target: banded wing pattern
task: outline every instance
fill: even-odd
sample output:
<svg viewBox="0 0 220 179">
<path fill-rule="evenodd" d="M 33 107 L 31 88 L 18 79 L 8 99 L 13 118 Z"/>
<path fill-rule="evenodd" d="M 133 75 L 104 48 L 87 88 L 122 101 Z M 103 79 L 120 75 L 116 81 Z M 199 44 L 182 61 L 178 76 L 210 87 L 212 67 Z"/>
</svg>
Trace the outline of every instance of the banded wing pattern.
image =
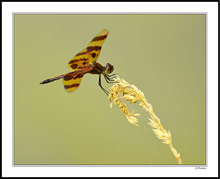
<svg viewBox="0 0 220 179">
<path fill-rule="evenodd" d="M 105 29 L 100 32 L 100 33 L 95 36 L 89 44 L 87 48 L 86 48 L 88 53 L 89 59 L 89 63 L 93 63 L 93 62 L 97 61 L 98 58 L 100 54 L 102 46 L 104 42 L 108 35 L 108 31 Z"/>
<path fill-rule="evenodd" d="M 100 32 L 100 33 L 95 36 L 89 44 L 87 48 L 83 49 L 82 51 L 77 54 L 76 55 L 73 59 L 70 60 L 68 64 L 69 68 L 73 70 L 74 71 L 76 71 L 79 67 L 84 66 L 85 66 L 96 61 L 97 61 L 98 57 L 99 57 L 102 46 L 104 42 L 108 35 L 108 31 L 105 29 Z"/>
<path fill-rule="evenodd" d="M 69 61 L 68 65 L 69 67 L 72 71 L 76 71 L 79 67 L 88 65 L 89 63 L 88 54 L 86 49 L 83 49 L 82 51 L 77 54 L 76 55 L 73 59 Z"/>
<path fill-rule="evenodd" d="M 96 61 L 98 58 L 100 54 L 102 46 L 104 42 L 108 35 L 108 31 L 105 29 L 95 36 L 89 44 L 87 48 L 83 49 L 82 51 L 75 55 L 75 57 L 69 61 L 68 65 L 69 67 L 73 72 L 66 74 L 63 79 L 64 87 L 68 92 L 71 92 L 75 90 L 79 87 L 81 80 L 85 73 L 89 72 L 89 71 L 95 66 L 91 64 Z"/>
<path fill-rule="evenodd" d="M 77 54 L 69 61 L 68 65 L 72 72 L 61 75 L 51 78 L 45 80 L 40 83 L 40 84 L 44 84 L 49 83 L 56 80 L 63 79 L 64 88 L 69 92 L 76 90 L 79 86 L 84 75 L 89 72 L 93 74 L 98 74 L 99 76 L 99 85 L 103 90 L 106 94 L 107 94 L 106 90 L 102 87 L 101 82 L 101 75 L 102 73 L 105 77 L 106 81 L 109 83 L 111 80 L 111 76 L 108 76 L 113 70 L 114 69 L 112 65 L 108 63 L 107 63 L 105 68 L 101 64 L 97 63 L 93 63 L 96 62 L 100 54 L 102 46 L 104 42 L 108 35 L 108 31 L 105 29 L 100 32 L 92 39 L 88 45 L 88 47 L 82 50 Z M 105 75 L 103 72 L 104 70 L 106 73 Z"/>
<path fill-rule="evenodd" d="M 91 71 L 94 67 L 93 63 L 83 67 L 79 67 L 78 71 L 71 72 L 64 75 L 63 79 L 64 87 L 68 92 L 72 92 L 78 88 L 82 79 L 82 78 L 87 72 Z"/>
</svg>

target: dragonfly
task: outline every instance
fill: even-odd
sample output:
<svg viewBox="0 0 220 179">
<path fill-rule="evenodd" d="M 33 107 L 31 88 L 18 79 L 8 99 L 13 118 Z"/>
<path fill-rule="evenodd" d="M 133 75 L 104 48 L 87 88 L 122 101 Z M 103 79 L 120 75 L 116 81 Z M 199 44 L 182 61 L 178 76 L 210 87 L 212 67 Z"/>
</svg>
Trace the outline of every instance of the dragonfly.
<svg viewBox="0 0 220 179">
<path fill-rule="evenodd" d="M 104 66 L 97 62 L 98 57 L 100 56 L 100 51 L 101 53 L 102 46 L 109 33 L 107 29 L 104 29 L 96 35 L 90 42 L 87 47 L 82 50 L 78 53 L 69 61 L 68 66 L 71 70 L 71 72 L 47 79 L 41 82 L 40 84 L 46 84 L 62 78 L 63 80 L 64 87 L 67 92 L 72 92 L 76 90 L 80 85 L 82 79 L 84 75 L 88 73 L 92 74 L 96 74 L 99 75 L 99 79 L 98 83 L 102 90 L 109 96 L 109 92 L 105 89 L 103 87 L 101 83 L 101 76 L 103 75 L 107 83 L 115 83 L 114 78 L 118 75 L 114 74 L 110 74 L 114 71 L 114 66 L 109 63 L 108 63 Z"/>
</svg>

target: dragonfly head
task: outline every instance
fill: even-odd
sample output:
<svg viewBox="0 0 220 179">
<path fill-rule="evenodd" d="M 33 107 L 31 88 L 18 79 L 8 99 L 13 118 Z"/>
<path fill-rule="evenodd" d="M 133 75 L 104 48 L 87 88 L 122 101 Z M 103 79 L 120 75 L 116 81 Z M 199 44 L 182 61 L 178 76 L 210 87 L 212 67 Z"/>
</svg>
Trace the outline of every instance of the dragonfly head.
<svg viewBox="0 0 220 179">
<path fill-rule="evenodd" d="M 113 64 L 112 66 L 110 63 L 107 63 L 105 67 L 105 72 L 108 74 L 112 73 L 114 70 Z"/>
</svg>

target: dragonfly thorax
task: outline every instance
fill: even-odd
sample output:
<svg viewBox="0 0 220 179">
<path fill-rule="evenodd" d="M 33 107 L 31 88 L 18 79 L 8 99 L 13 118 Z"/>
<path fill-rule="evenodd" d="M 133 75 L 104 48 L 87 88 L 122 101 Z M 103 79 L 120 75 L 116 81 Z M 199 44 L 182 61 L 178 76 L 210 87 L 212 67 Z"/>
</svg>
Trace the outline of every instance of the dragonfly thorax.
<svg viewBox="0 0 220 179">
<path fill-rule="evenodd" d="M 92 70 L 90 71 L 89 72 L 89 73 L 94 74 L 99 74 L 103 73 L 104 69 L 104 68 L 100 63 L 96 62 L 93 63 L 94 66 Z"/>
</svg>

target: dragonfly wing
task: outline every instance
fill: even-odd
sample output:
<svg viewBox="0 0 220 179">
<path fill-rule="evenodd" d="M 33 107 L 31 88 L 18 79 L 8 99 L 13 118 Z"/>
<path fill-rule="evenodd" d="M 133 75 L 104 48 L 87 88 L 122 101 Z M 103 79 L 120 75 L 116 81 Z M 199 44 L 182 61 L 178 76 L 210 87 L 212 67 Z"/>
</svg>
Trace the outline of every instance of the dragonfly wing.
<svg viewBox="0 0 220 179">
<path fill-rule="evenodd" d="M 91 64 L 83 67 L 80 67 L 78 71 L 71 72 L 64 75 L 63 80 L 64 88 L 67 90 L 65 91 L 71 92 L 75 91 L 79 86 L 81 82 L 83 76 L 94 68 L 94 65 Z"/>
<path fill-rule="evenodd" d="M 69 68 L 73 71 L 77 71 L 79 68 L 80 67 L 85 66 L 91 64 L 97 60 L 100 54 L 102 46 L 104 42 L 108 35 L 108 31 L 105 29 L 103 30 L 95 36 L 89 44 L 87 48 L 83 49 L 82 51 L 75 55 L 73 59 L 70 60 L 68 64 Z"/>
<path fill-rule="evenodd" d="M 96 35 L 89 44 L 87 48 L 86 48 L 88 53 L 89 63 L 93 63 L 93 62 L 97 61 L 98 58 L 100 54 L 102 46 L 104 42 L 108 35 L 108 31 L 105 29 L 103 30 Z"/>
<path fill-rule="evenodd" d="M 79 67 L 85 66 L 89 64 L 88 54 L 86 49 L 83 49 L 82 51 L 75 55 L 75 57 L 69 61 L 68 65 L 71 70 L 73 71 L 77 71 Z"/>
</svg>

